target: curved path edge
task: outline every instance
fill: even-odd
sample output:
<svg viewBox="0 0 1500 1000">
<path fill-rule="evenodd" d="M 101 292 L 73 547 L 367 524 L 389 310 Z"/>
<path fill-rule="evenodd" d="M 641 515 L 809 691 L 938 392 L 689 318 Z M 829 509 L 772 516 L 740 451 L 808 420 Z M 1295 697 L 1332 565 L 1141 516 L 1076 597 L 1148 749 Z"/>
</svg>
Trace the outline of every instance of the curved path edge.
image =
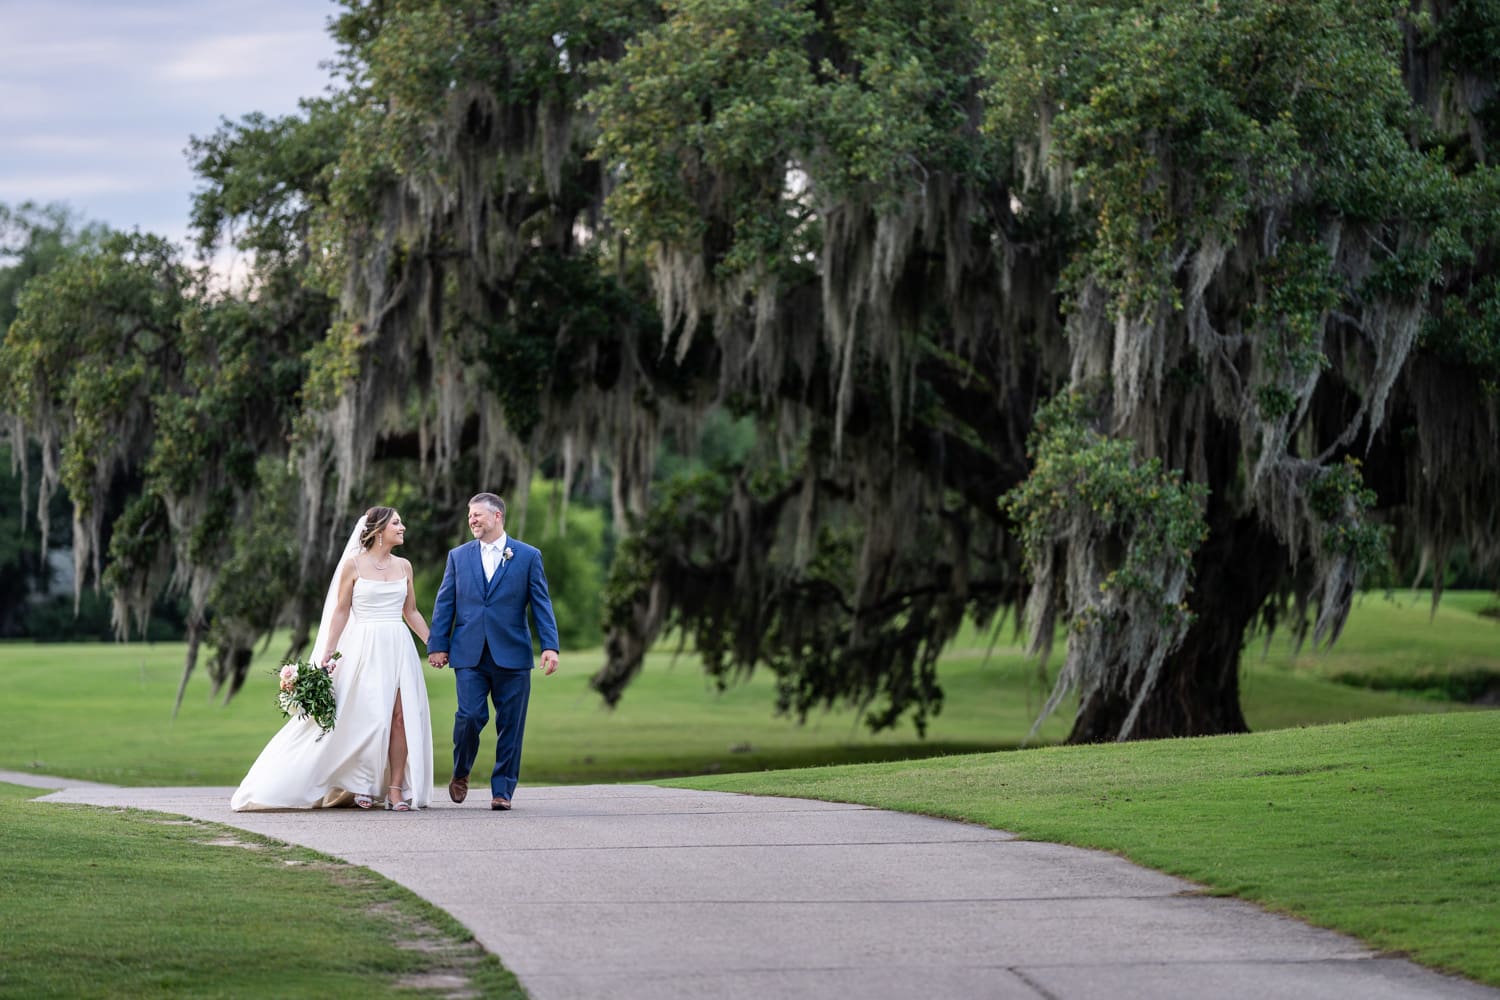
<svg viewBox="0 0 1500 1000">
<path fill-rule="evenodd" d="M 717 998 L 1026 998 L 1268 998 L 1353 995 L 1370 1000 L 1500 998 L 1499 991 L 1378 953 L 1352 938 L 1269 913 L 1245 901 L 1204 895 L 1198 886 L 1105 853 L 1030 841 L 984 827 L 845 804 L 635 785 L 522 787 L 512 812 L 491 812 L 482 796 L 456 806 L 437 788 L 432 809 L 410 814 L 342 810 L 234 814 L 228 807 L 230 788 L 128 788 L 0 771 L 0 781 L 59 790 L 37 801 L 146 809 L 224 824 L 313 849 L 379 872 L 450 913 L 517 975 L 534 1000 Z"/>
</svg>

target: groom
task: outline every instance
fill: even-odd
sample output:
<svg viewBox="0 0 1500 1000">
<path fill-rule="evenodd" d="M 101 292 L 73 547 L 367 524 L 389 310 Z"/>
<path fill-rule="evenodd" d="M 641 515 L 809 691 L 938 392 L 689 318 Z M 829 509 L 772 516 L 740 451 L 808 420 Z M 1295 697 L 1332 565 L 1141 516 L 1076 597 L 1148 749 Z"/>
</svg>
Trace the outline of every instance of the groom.
<svg viewBox="0 0 1500 1000">
<path fill-rule="evenodd" d="M 432 667 L 454 666 L 458 700 L 454 731 L 454 764 L 448 792 L 455 803 L 465 801 L 470 773 L 488 717 L 487 700 L 494 703 L 497 727 L 496 761 L 491 776 L 492 810 L 509 810 L 519 776 L 522 745 L 533 668 L 531 631 L 527 617 L 528 605 L 534 615 L 543 648 L 540 659 L 544 674 L 551 675 L 558 667 L 558 634 L 539 549 L 508 537 L 504 529 L 505 503 L 493 493 L 479 493 L 468 502 L 468 525 L 476 540 L 451 549 L 433 610 L 428 659 Z"/>
</svg>

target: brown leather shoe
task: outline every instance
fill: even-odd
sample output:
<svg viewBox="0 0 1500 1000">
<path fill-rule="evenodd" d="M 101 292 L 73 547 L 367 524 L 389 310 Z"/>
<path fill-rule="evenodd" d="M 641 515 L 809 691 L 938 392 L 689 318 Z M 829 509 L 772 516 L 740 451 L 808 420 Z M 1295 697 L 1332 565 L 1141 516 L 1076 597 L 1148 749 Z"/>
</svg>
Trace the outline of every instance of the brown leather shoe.
<svg viewBox="0 0 1500 1000">
<path fill-rule="evenodd" d="M 462 803 L 466 797 L 468 789 L 468 780 L 467 776 L 461 777 L 453 776 L 449 782 L 448 787 L 450 798 L 454 803 Z"/>
<path fill-rule="evenodd" d="M 502 797 L 493 797 L 491 804 L 491 809 L 505 811 L 511 810 L 512 806 L 509 799 Z"/>
</svg>

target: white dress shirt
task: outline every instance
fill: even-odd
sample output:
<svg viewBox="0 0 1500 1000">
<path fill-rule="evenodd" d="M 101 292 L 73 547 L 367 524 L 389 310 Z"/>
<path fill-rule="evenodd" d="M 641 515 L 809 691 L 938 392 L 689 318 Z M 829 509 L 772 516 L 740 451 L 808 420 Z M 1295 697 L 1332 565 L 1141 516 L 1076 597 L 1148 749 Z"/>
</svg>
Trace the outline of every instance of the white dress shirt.
<svg viewBox="0 0 1500 1000">
<path fill-rule="evenodd" d="M 502 559 L 502 554 L 507 542 L 507 534 L 503 533 L 494 543 L 487 543 L 481 542 L 481 554 L 485 577 L 487 582 L 491 580 Z"/>
</svg>

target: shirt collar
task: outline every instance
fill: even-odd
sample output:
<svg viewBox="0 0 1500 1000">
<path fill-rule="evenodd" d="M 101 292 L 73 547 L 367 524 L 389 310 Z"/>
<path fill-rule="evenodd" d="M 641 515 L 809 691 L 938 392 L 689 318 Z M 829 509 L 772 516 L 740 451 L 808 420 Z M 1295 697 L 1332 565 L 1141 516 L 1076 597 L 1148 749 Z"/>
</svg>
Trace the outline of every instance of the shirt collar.
<svg viewBox="0 0 1500 1000">
<path fill-rule="evenodd" d="M 502 554 L 508 541 L 508 533 L 503 533 L 494 543 L 485 543 L 481 542 L 481 547 L 491 549 L 498 554 Z"/>
</svg>

